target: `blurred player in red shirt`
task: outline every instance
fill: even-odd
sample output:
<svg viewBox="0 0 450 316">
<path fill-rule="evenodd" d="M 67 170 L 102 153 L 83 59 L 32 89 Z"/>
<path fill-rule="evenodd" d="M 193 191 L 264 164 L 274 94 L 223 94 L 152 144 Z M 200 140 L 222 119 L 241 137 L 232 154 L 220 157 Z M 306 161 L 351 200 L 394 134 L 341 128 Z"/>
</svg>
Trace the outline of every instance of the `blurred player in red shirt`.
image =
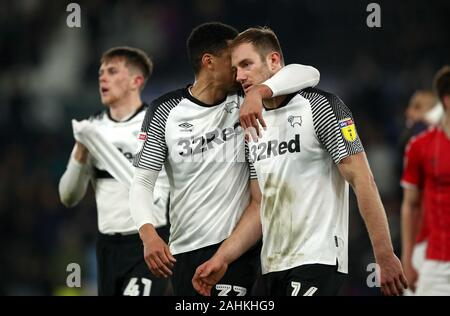
<svg viewBox="0 0 450 316">
<path fill-rule="evenodd" d="M 405 128 L 400 139 L 400 149 L 403 157 L 406 146 L 411 139 L 411 138 L 428 129 L 429 125 L 435 125 L 439 122 L 434 122 L 434 124 L 427 119 L 428 113 L 433 109 L 437 102 L 437 99 L 434 92 L 430 90 L 417 90 L 411 97 L 405 112 Z M 418 226 L 414 228 L 419 230 L 412 252 L 408 257 L 404 257 L 407 253 L 403 252 L 402 260 L 405 266 L 407 262 L 411 262 L 411 266 L 408 272 L 406 270 L 408 280 L 411 282 L 414 288 L 418 275 L 416 271 L 419 270 L 425 259 L 427 228 L 424 224 L 422 208 L 420 207 L 415 214 L 419 217 Z M 414 292 L 407 288 L 403 294 L 409 296 L 414 294 Z"/>
<path fill-rule="evenodd" d="M 450 66 L 445 66 L 436 75 L 434 84 L 438 96 L 444 107 L 445 114 L 441 124 L 426 131 L 413 138 L 408 145 L 405 152 L 405 163 L 402 184 L 404 192 L 402 212 L 403 265 L 411 288 L 416 290 L 416 295 L 450 295 Z M 412 263 L 412 256 L 415 243 L 426 239 L 428 240 L 426 252 L 426 259 L 419 272 L 420 276 L 417 280 L 417 273 Z M 420 207 L 423 208 L 424 229 L 420 229 L 421 216 Z"/>
</svg>

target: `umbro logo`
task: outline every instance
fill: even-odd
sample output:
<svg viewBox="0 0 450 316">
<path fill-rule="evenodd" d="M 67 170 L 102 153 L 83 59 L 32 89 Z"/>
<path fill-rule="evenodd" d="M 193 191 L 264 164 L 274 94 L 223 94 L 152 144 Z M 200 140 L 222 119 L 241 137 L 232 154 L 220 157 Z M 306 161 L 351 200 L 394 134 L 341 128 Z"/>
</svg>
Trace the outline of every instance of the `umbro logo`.
<svg viewBox="0 0 450 316">
<path fill-rule="evenodd" d="M 228 113 L 232 114 L 234 109 L 235 109 L 239 110 L 239 106 L 237 102 L 235 101 L 231 101 L 233 102 L 226 103 L 225 106 L 224 110 Z"/>
<path fill-rule="evenodd" d="M 188 129 L 193 127 L 193 125 L 189 123 L 185 122 L 186 123 L 179 124 L 179 127 L 181 127 L 185 129 Z"/>
<path fill-rule="evenodd" d="M 187 122 L 184 122 L 184 123 L 177 125 L 182 128 L 181 132 L 192 132 L 193 125 Z"/>
<path fill-rule="evenodd" d="M 288 121 L 292 127 L 295 127 L 296 123 L 300 128 L 302 125 L 302 117 L 300 116 L 292 116 L 292 115 L 288 117 Z"/>
</svg>

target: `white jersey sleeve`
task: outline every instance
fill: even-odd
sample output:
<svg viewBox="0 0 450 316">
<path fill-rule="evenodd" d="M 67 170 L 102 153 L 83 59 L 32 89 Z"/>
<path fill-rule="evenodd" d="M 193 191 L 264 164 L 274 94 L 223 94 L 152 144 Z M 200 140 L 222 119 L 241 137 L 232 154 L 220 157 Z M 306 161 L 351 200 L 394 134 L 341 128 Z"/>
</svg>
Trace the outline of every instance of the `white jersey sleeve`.
<svg viewBox="0 0 450 316">
<path fill-rule="evenodd" d="M 319 90 L 319 89 L 310 88 L 302 91 L 298 94 L 310 100 L 314 127 L 318 140 L 326 149 L 331 156 L 335 164 L 338 164 L 342 159 L 360 152 L 365 151 L 357 132 L 351 111 L 349 109 L 340 98 L 333 94 Z"/>
<path fill-rule="evenodd" d="M 282 95 L 285 95 L 296 92 L 303 89 L 316 86 L 320 80 L 320 72 L 315 68 L 311 66 L 302 65 L 298 64 L 291 64 L 284 67 L 278 72 L 273 76 L 264 82 L 263 84 L 269 87 L 272 91 L 274 97 Z"/>
<path fill-rule="evenodd" d="M 157 220 L 155 219 L 152 208 L 154 204 L 154 191 L 155 183 L 158 177 L 158 172 L 153 170 L 147 170 L 139 168 L 136 168 L 130 191 L 130 212 L 138 230 L 145 224 L 151 224 L 156 227 Z"/>
<path fill-rule="evenodd" d="M 75 146 L 72 153 L 66 170 L 60 180 L 58 189 L 61 202 L 67 207 L 71 207 L 75 206 L 82 200 L 85 195 L 89 181 L 91 177 L 92 170 L 90 164 L 83 164 L 75 160 L 73 156 L 75 150 Z"/>
</svg>

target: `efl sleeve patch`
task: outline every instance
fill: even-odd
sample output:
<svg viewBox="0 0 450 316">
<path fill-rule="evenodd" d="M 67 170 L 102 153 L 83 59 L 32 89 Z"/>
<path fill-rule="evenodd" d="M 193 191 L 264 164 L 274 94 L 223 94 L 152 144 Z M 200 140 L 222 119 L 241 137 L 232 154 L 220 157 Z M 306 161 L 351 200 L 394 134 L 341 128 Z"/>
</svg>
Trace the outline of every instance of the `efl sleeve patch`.
<svg viewBox="0 0 450 316">
<path fill-rule="evenodd" d="M 343 136 L 348 142 L 354 142 L 357 138 L 357 134 L 354 122 L 351 118 L 345 118 L 347 119 L 340 120 L 339 123 L 340 129 Z"/>
</svg>

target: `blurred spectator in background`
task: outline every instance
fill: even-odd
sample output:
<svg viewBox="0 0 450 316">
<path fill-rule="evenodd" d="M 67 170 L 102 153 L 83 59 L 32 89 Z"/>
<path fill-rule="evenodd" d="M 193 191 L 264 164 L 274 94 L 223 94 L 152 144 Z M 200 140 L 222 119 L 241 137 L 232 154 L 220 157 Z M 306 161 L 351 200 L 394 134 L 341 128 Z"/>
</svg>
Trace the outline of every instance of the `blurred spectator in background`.
<svg viewBox="0 0 450 316">
<path fill-rule="evenodd" d="M 423 131 L 428 127 L 429 123 L 426 119 L 426 114 L 437 104 L 437 99 L 433 91 L 429 90 L 417 90 L 412 96 L 406 109 L 405 114 L 405 125 L 406 127 L 401 137 L 402 151 L 404 151 L 404 147 L 411 137 Z"/>
</svg>

